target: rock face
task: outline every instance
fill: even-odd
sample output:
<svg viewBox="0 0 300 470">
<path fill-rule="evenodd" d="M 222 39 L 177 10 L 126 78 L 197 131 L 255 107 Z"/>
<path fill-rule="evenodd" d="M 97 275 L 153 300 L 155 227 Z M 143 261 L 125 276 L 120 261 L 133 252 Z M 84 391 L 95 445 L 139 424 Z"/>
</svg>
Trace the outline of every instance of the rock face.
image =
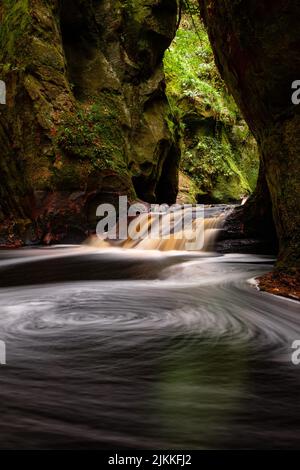
<svg viewBox="0 0 300 470">
<path fill-rule="evenodd" d="M 95 228 L 95 208 L 103 201 L 114 202 L 119 194 L 126 194 L 132 199 L 138 197 L 150 202 L 176 202 L 178 179 L 179 148 L 176 135 L 169 124 L 169 108 L 165 93 L 165 86 L 162 62 L 164 52 L 175 36 L 178 7 L 177 0 L 127 0 L 121 1 L 97 0 L 2 0 L 0 7 L 0 79 L 7 83 L 7 104 L 0 107 L 1 182 L 0 221 L 0 242 L 5 243 L 5 234 L 9 234 L 9 241 L 41 241 L 48 242 L 85 237 L 89 230 Z"/>
<path fill-rule="evenodd" d="M 198 188 L 195 183 L 192 179 L 182 172 L 180 170 L 179 175 L 179 189 L 177 199 L 177 203 L 180 204 L 197 204 Z"/>
<path fill-rule="evenodd" d="M 205 109 L 201 100 L 184 98 L 179 101 L 178 106 L 183 114 L 181 119 L 184 124 L 183 141 L 183 148 L 181 164 L 183 171 L 193 179 L 198 187 L 197 202 L 202 203 L 226 203 L 239 202 L 253 191 L 252 182 L 256 180 L 258 159 L 256 142 L 242 118 L 236 118 L 234 122 L 227 122 L 216 116 L 213 111 Z"/>
<path fill-rule="evenodd" d="M 277 268 L 286 271 L 294 271 L 299 269 L 300 249 L 299 251 L 300 235 L 299 221 L 300 213 L 300 200 L 299 196 L 300 186 L 299 158 L 300 138 L 300 106 L 293 105 L 291 99 L 292 92 L 291 87 L 293 81 L 299 79 L 300 61 L 300 46 L 299 25 L 300 3 L 292 0 L 272 0 L 199 0 L 203 18 L 207 25 L 217 64 L 222 76 L 233 94 L 259 144 L 261 156 L 261 165 L 260 188 L 264 188 L 263 197 L 257 197 L 264 204 L 268 205 L 270 196 L 274 220 L 279 240 L 279 252 Z M 257 207 L 264 216 L 264 207 Z"/>
<path fill-rule="evenodd" d="M 182 137 L 182 149 L 181 168 L 183 172 L 193 180 L 198 188 L 197 199 L 199 203 L 227 203 L 239 201 L 255 189 L 259 164 L 259 160 L 256 142 L 247 125 L 241 116 L 238 107 L 228 91 L 217 70 L 207 32 L 200 18 L 197 0 L 189 0 L 189 4 L 183 3 L 181 19 L 175 38 L 164 57 L 164 65 L 167 87 L 167 93 L 174 117 L 179 121 Z"/>
</svg>

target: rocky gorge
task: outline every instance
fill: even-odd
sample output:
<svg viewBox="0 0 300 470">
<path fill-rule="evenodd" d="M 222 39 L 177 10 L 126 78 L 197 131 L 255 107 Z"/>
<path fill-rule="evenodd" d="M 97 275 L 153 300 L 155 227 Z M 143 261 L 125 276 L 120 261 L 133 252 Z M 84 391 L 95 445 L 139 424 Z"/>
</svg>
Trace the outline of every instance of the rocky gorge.
<svg viewBox="0 0 300 470">
<path fill-rule="evenodd" d="M 115 202 L 119 195 L 127 195 L 130 201 L 140 199 L 148 202 L 173 203 L 177 198 L 180 167 L 185 173 L 181 177 L 187 193 L 194 195 L 194 201 L 230 202 L 253 191 L 253 177 L 249 180 L 249 168 L 238 164 L 244 158 L 257 159 L 257 150 L 242 118 L 246 121 L 258 145 L 260 168 L 256 189 L 246 205 L 236 210 L 229 219 L 227 233 L 235 237 L 262 237 L 279 247 L 274 281 L 299 279 L 299 162 L 298 144 L 299 108 L 291 102 L 291 85 L 296 78 L 299 65 L 296 5 L 290 1 L 261 2 L 240 0 L 228 1 L 130 0 L 113 2 L 108 0 L 3 0 L 0 5 L 0 78 L 6 83 L 7 95 L 6 104 L 0 105 L 0 197 L 0 242 L 3 247 L 83 241 L 96 227 L 95 209 L 102 202 Z M 207 94 L 176 96 L 166 86 L 164 58 L 181 24 L 191 9 L 199 17 L 200 13 L 209 34 L 210 46 L 199 30 L 193 40 L 202 44 L 203 62 L 223 101 L 221 112 L 204 101 Z M 234 98 L 241 114 L 232 121 L 230 93 Z M 208 47 L 212 48 L 222 82 L 216 76 Z M 175 115 L 171 94 L 181 109 L 181 117 Z M 186 179 L 198 175 L 191 183 Z"/>
<path fill-rule="evenodd" d="M 207 450 L 215 463 L 215 451 L 232 450 L 294 450 L 300 448 L 299 186 L 300 66 L 300 5 L 294 0 L 0 0 L 0 415 L 0 450 L 77 450 L 97 450 L 107 463 L 126 463 L 126 456 L 148 450 L 155 463 L 171 463 L 186 452 Z M 139 455 L 134 464 L 150 464 Z"/>
</svg>

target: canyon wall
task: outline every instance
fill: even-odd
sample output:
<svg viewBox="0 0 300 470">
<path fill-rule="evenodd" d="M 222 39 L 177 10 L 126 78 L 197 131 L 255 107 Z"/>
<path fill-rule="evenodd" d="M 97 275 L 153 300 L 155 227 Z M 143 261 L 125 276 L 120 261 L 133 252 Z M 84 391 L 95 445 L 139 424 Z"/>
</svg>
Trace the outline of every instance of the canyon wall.
<svg viewBox="0 0 300 470">
<path fill-rule="evenodd" d="M 300 215 L 300 176 L 299 165 L 300 131 L 300 107 L 293 105 L 291 99 L 292 91 L 291 86 L 293 81 L 299 79 L 300 63 L 300 45 L 299 26 L 300 4 L 292 0 L 200 0 L 199 3 L 215 54 L 216 62 L 222 76 L 237 102 L 259 145 L 261 158 L 260 193 L 255 196 L 260 205 L 256 204 L 256 214 L 258 223 L 267 217 L 267 208 L 271 206 L 279 242 L 279 251 L 277 269 L 292 273 L 299 270 L 300 250 L 299 251 L 300 235 L 299 221 Z"/>
<path fill-rule="evenodd" d="M 124 1 L 94 0 L 3 0 L 0 5 L 0 79 L 5 81 L 7 88 L 7 104 L 0 107 L 0 179 L 0 244 L 8 244 L 81 240 L 96 226 L 95 210 L 102 201 L 115 203 L 119 195 L 126 194 L 132 199 L 140 198 L 149 202 L 176 202 L 178 182 L 178 168 L 180 153 L 176 132 L 170 124 L 169 107 L 166 96 L 162 59 L 175 34 L 178 10 L 177 0 L 128 0 Z"/>
</svg>

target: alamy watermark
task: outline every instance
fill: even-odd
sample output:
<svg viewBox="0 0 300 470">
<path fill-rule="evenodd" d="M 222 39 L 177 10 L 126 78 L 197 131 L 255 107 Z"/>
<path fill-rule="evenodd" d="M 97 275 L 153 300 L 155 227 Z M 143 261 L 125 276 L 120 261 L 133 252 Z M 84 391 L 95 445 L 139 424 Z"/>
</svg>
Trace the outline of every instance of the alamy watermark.
<svg viewBox="0 0 300 470">
<path fill-rule="evenodd" d="M 148 239 L 152 240 L 161 239 L 165 240 L 172 239 L 185 241 L 185 248 L 188 250 L 199 250 L 203 248 L 204 244 L 204 205 L 199 205 L 185 204 L 187 205 L 174 204 L 170 206 L 166 204 L 148 204 L 139 202 L 129 205 L 127 196 L 119 196 L 118 212 L 113 204 L 102 204 L 98 206 L 96 213 L 97 217 L 101 218 L 96 227 L 96 233 L 99 239 L 104 240 L 126 240 L 129 238 L 136 241 Z"/>
<path fill-rule="evenodd" d="M 295 105 L 299 105 L 300 103 L 300 80 L 296 80 L 292 82 L 292 87 L 291 85 L 292 90 L 296 90 L 292 93 L 291 99 L 293 104 Z"/>
<path fill-rule="evenodd" d="M 6 345 L 4 341 L 0 340 L 0 365 L 5 365 L 6 363 Z"/>
<path fill-rule="evenodd" d="M 291 360 L 294 365 L 299 365 L 300 363 L 300 340 L 294 340 L 292 344 L 292 349 L 295 351 L 292 353 Z"/>
<path fill-rule="evenodd" d="M 5 106 L 6 102 L 6 85 L 4 81 L 0 80 L 0 104 L 4 104 Z"/>
</svg>

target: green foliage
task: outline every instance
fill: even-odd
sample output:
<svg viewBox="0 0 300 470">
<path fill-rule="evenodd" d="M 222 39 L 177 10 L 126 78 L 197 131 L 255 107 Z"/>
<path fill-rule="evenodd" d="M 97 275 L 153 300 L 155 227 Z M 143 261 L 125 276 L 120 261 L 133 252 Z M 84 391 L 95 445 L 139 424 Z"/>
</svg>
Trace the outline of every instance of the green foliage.
<svg viewBox="0 0 300 470">
<path fill-rule="evenodd" d="M 206 31 L 203 25 L 195 16 L 192 23 L 189 17 L 185 17 L 171 46 L 165 55 L 164 62 L 164 66 L 167 80 L 168 94 L 174 98 L 182 97 L 199 98 L 204 109 L 210 109 L 214 113 L 215 117 L 226 121 L 233 122 L 237 116 L 238 110 L 233 100 L 229 95 L 222 80 L 221 79 L 215 66 L 213 54 Z M 197 31 L 194 26 L 196 24 Z"/>
<path fill-rule="evenodd" d="M 196 147 L 184 152 L 182 162 L 182 167 L 185 173 L 192 178 L 200 189 L 199 194 L 209 194 L 212 199 L 217 202 L 228 202 L 239 199 L 241 195 L 250 193 L 252 189 L 249 184 L 248 178 L 246 178 L 241 169 L 241 164 L 240 155 L 235 153 L 232 146 L 228 141 L 224 141 L 208 136 L 204 136 L 199 141 Z"/>
<path fill-rule="evenodd" d="M 125 0 L 122 5 L 122 6 L 130 16 L 133 20 L 134 21 L 138 23 L 143 23 L 149 9 L 149 5 L 145 4 L 145 2 L 141 0 Z"/>
<path fill-rule="evenodd" d="M 63 117 L 61 124 L 58 129 L 55 136 L 55 141 L 57 148 L 63 151 L 67 156 L 83 160 L 88 160 L 98 169 L 104 169 L 109 168 L 117 171 L 126 170 L 126 164 L 124 160 L 124 136 L 121 127 L 116 125 L 118 121 L 118 110 L 114 103 L 114 98 L 108 95 L 104 95 L 101 100 L 80 108 L 74 114 L 66 113 Z"/>
<path fill-rule="evenodd" d="M 193 151 L 188 150 L 183 154 L 182 165 L 188 175 L 194 179 L 200 187 L 212 188 L 217 175 L 230 176 L 234 173 L 227 162 L 232 156 L 231 148 L 229 144 L 223 144 L 213 137 L 208 137 L 206 136 L 201 139 Z"/>
<path fill-rule="evenodd" d="M 183 0 L 183 13 L 180 26 L 175 39 L 165 55 L 164 62 L 167 84 L 167 93 L 174 120 L 181 123 L 182 143 L 182 153 L 181 170 L 195 182 L 198 188 L 198 195 L 207 194 L 214 200 L 223 201 L 238 200 L 241 196 L 254 190 L 256 183 L 258 171 L 258 155 L 256 143 L 241 115 L 233 99 L 229 94 L 224 83 L 221 78 L 216 67 L 212 50 L 206 30 L 200 19 L 198 2 L 191 0 Z"/>
<path fill-rule="evenodd" d="M 0 64 L 8 56 L 18 62 L 19 62 L 23 59 L 15 54 L 15 50 L 22 41 L 23 53 L 25 48 L 24 39 L 24 32 L 29 29 L 31 21 L 29 6 L 29 0 L 2 0 L 2 15 L 3 19 L 0 25 Z"/>
<path fill-rule="evenodd" d="M 256 142 L 247 125 L 244 121 L 242 121 L 232 127 L 229 134 L 231 147 L 232 149 L 241 174 L 246 178 L 251 191 L 252 193 L 255 189 L 258 177 L 259 165 L 259 159 L 257 146 Z"/>
</svg>

